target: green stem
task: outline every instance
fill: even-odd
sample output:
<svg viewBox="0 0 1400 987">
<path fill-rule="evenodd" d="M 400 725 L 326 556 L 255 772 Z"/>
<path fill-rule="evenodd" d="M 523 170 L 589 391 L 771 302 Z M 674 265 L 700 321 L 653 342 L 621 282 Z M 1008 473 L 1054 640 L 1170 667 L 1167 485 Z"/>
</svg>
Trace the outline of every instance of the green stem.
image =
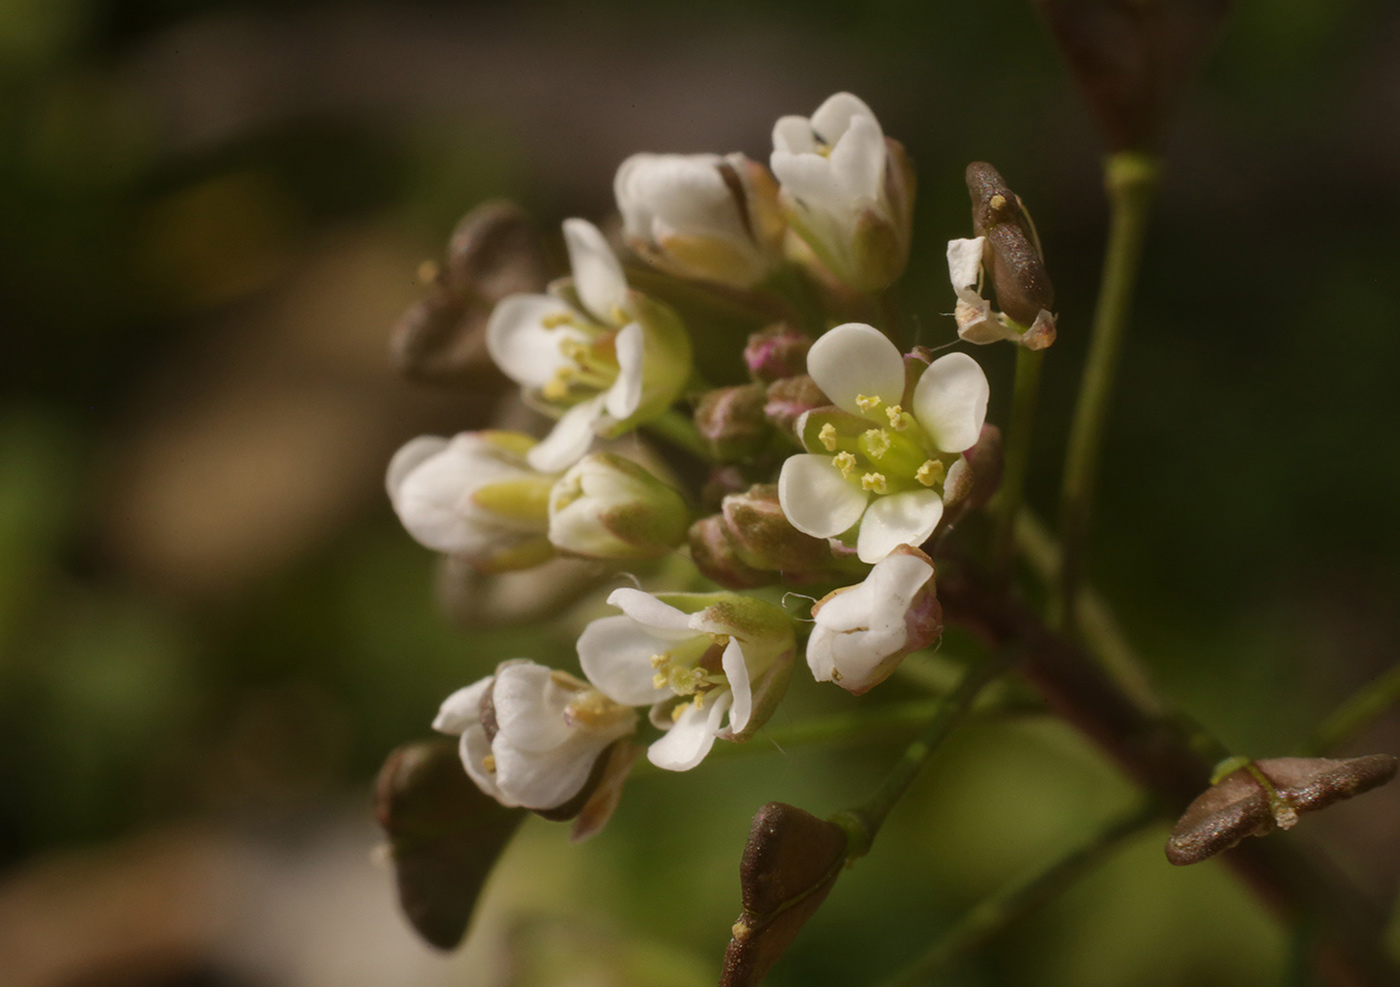
<svg viewBox="0 0 1400 987">
<path fill-rule="evenodd" d="M 1016 520 L 1020 512 L 1029 462 L 1044 351 L 1033 351 L 1018 346 L 1012 406 L 1004 450 L 1004 471 L 996 508 L 997 526 L 994 544 L 993 568 L 995 579 L 1004 584 L 1009 580 L 1011 565 L 1014 557 Z"/>
<path fill-rule="evenodd" d="M 1089 872 L 1121 846 L 1159 818 L 1159 811 L 1154 805 L 1137 808 L 1113 820 L 1091 839 L 1048 866 L 1005 888 L 973 907 L 927 951 L 883 983 L 882 987 L 913 987 L 924 984 L 962 958 L 976 951 L 1009 926 L 1053 898 Z"/>
<path fill-rule="evenodd" d="M 1317 727 L 1304 749 L 1306 756 L 1320 756 L 1333 750 L 1358 733 L 1390 708 L 1400 702 L 1400 663 L 1365 685 L 1350 697 Z"/>
<path fill-rule="evenodd" d="M 646 431 L 707 463 L 714 463 L 714 457 L 708 445 L 701 436 L 691 418 L 673 408 L 668 410 L 658 417 L 647 422 L 642 426 Z"/>
<path fill-rule="evenodd" d="M 1100 451 L 1145 235 L 1149 208 L 1160 169 L 1156 158 L 1143 152 L 1127 151 L 1110 154 L 1105 164 L 1105 182 L 1110 204 L 1110 230 L 1088 357 L 1071 427 L 1063 477 L 1061 501 L 1061 536 L 1064 547 L 1058 585 L 1052 603 L 1052 619 L 1059 628 L 1073 637 L 1083 554 L 1090 521 Z"/>
<path fill-rule="evenodd" d="M 1075 622 L 1087 647 L 1125 692 L 1150 713 L 1163 714 L 1166 706 L 1153 683 L 1146 664 L 1129 641 L 1109 604 L 1092 586 L 1084 586 L 1076 597 Z M 1028 509 L 1019 513 L 1014 529 L 1016 547 L 1037 577 L 1048 583 L 1054 580 L 1061 567 L 1062 550 L 1044 524 Z"/>
<path fill-rule="evenodd" d="M 847 860 L 855 859 L 868 853 L 879 830 L 890 813 L 904 795 L 929 759 L 968 712 L 981 690 L 1007 670 L 1011 664 L 1009 653 L 1003 653 L 980 662 L 968 670 L 953 692 L 940 701 L 920 737 L 908 746 L 874 794 L 864 804 L 839 812 L 831 819 L 847 830 L 849 839 Z"/>
</svg>

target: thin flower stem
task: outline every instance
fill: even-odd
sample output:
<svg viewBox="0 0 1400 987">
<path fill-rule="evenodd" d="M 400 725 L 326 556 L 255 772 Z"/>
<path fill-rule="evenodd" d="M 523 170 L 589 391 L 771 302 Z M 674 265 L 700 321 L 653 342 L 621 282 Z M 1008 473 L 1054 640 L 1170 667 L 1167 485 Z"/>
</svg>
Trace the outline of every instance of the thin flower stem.
<svg viewBox="0 0 1400 987">
<path fill-rule="evenodd" d="M 714 456 L 690 417 L 672 408 L 643 425 L 644 429 L 659 438 L 707 463 L 714 462 Z"/>
<path fill-rule="evenodd" d="M 879 830 L 890 813 L 907 791 L 932 755 L 965 717 L 981 690 L 1009 669 L 1012 664 L 1012 652 L 1006 651 L 984 660 L 970 668 L 954 690 L 938 703 L 921 736 L 908 746 L 874 794 L 861 805 L 839 813 L 831 819 L 847 829 L 849 838 L 848 859 L 854 859 L 867 854 Z"/>
<path fill-rule="evenodd" d="M 1321 756 L 1337 748 L 1354 736 L 1400 701 L 1400 663 L 1365 685 L 1344 702 L 1317 727 L 1304 748 L 1305 756 Z"/>
<path fill-rule="evenodd" d="M 1004 584 L 1008 581 L 1014 556 L 1016 525 L 1022 503 L 1031 447 L 1044 351 L 1034 351 L 1017 346 L 1016 366 L 1012 406 L 1006 439 L 1003 477 L 996 507 L 996 531 L 994 544 L 993 567 L 995 577 Z"/>
<path fill-rule="evenodd" d="M 1105 167 L 1105 182 L 1110 204 L 1110 229 L 1088 357 L 1070 431 L 1061 496 L 1061 536 L 1064 547 L 1059 578 L 1052 601 L 1052 622 L 1066 634 L 1074 637 L 1078 595 L 1101 446 L 1144 241 L 1150 205 L 1160 169 L 1156 158 L 1143 152 L 1125 151 L 1109 155 Z"/>
<path fill-rule="evenodd" d="M 1118 684 L 1138 705 L 1152 713 L 1163 714 L 1167 707 L 1154 685 L 1146 663 L 1129 641 L 1110 605 L 1093 587 L 1085 585 L 1076 597 L 1075 623 L 1088 649 L 1101 663 Z M 1015 545 L 1036 576 L 1047 583 L 1052 582 L 1060 570 L 1062 554 L 1059 544 L 1032 511 L 1021 510 L 1014 528 Z"/>
<path fill-rule="evenodd" d="M 1127 842 L 1160 818 L 1160 810 L 1153 805 L 1138 807 L 1112 820 L 1090 840 L 1044 868 L 1005 888 L 973 907 L 927 951 L 883 983 L 880 987 L 914 987 L 928 983 L 933 977 L 980 948 L 1006 928 L 1051 900 L 1093 869 Z"/>
</svg>

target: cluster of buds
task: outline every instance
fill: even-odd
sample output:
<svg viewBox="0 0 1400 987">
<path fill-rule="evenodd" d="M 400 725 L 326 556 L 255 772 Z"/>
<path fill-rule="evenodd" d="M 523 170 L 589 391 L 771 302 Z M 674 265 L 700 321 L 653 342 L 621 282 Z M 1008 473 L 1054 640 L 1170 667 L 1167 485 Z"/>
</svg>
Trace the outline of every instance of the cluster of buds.
<svg viewBox="0 0 1400 987">
<path fill-rule="evenodd" d="M 607 818 L 644 733 L 651 763 L 680 772 L 698 765 L 718 741 L 742 742 L 763 725 L 781 700 L 802 645 L 813 676 L 860 695 L 888 677 L 906 655 L 934 644 L 942 629 L 930 549 L 950 519 L 986 502 L 1000 469 L 994 429 L 984 424 L 990 387 L 977 362 L 965 353 L 905 352 L 877 327 L 840 318 L 861 297 L 866 308 L 901 275 L 907 262 L 914 190 L 911 162 L 862 100 L 840 92 L 811 115 L 778 120 L 769 167 L 741 155 L 636 154 L 621 164 L 614 183 L 624 252 L 589 221 L 573 217 L 562 224 L 570 271 L 541 291 L 537 274 L 518 291 L 450 281 L 456 294 L 475 299 L 485 352 L 531 406 L 556 420 L 543 438 L 502 430 L 413 439 L 393 459 L 386 479 L 391 503 L 410 534 L 425 546 L 487 574 L 528 569 L 560 556 L 631 565 L 685 552 L 715 592 L 617 589 L 606 600 L 619 612 L 590 622 L 576 643 L 582 677 L 516 658 L 446 699 L 434 726 L 458 737 L 466 774 L 488 797 L 553 818 L 577 817 L 575 835 L 591 834 Z M 1006 318 L 1015 321 L 1033 304 L 1049 305 L 1048 280 L 1025 279 L 1013 305 L 1002 272 L 1024 273 L 1031 228 L 1015 196 L 997 191 L 977 208 L 977 233 Z M 709 461 L 706 489 L 684 493 L 635 440 L 593 448 L 647 427 Z M 725 332 L 704 325 L 687 302 L 706 295 L 759 315 L 732 353 L 713 352 Z M 512 213 L 509 238 L 474 233 L 471 271 L 496 271 L 485 243 L 507 241 L 536 260 L 545 255 Z M 802 586 L 819 597 L 808 617 L 748 592 L 772 584 Z M 1025 344 L 1039 329 L 1001 335 Z"/>
</svg>

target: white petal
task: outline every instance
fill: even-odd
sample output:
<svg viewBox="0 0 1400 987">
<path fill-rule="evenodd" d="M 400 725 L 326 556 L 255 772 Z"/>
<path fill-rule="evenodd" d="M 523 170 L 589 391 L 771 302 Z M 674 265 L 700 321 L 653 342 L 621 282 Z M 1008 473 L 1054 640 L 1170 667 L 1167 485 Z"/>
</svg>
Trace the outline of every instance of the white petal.
<svg viewBox="0 0 1400 987">
<path fill-rule="evenodd" d="M 622 610 L 624 614 L 660 637 L 670 640 L 683 640 L 696 634 L 691 622 L 692 616 L 658 599 L 653 595 L 640 590 L 624 587 L 613 591 L 606 600 L 608 604 Z"/>
<path fill-rule="evenodd" d="M 627 615 L 617 615 L 597 619 L 588 624 L 578 639 L 577 649 L 583 672 L 590 682 L 613 701 L 630 706 L 651 705 L 674 695 L 669 688 L 656 688 L 652 683 L 654 671 L 650 661 L 651 656 L 666 650 L 672 640 L 656 637 Z"/>
<path fill-rule="evenodd" d="M 847 530 L 858 521 L 865 510 L 869 495 L 846 481 L 839 469 L 832 464 L 830 457 L 814 454 L 792 455 L 784 462 L 778 482 L 780 506 L 784 515 L 793 526 L 804 533 L 821 538 L 833 537 Z"/>
<path fill-rule="evenodd" d="M 488 353 L 499 368 L 515 382 L 527 388 L 539 388 L 552 380 L 559 369 L 573 366 L 573 361 L 561 352 L 561 344 L 568 340 L 587 343 L 588 337 L 581 330 L 567 326 L 545 328 L 544 321 L 551 317 L 573 315 L 572 309 L 559 300 L 547 295 L 518 294 L 509 296 L 496 305 L 487 324 L 486 341 Z"/>
<path fill-rule="evenodd" d="M 961 298 L 967 290 L 975 288 L 979 281 L 985 244 L 984 236 L 971 239 L 956 239 L 948 241 L 947 250 L 947 261 L 951 285 Z"/>
<path fill-rule="evenodd" d="M 904 361 L 897 347 L 879 331 L 863 323 L 847 323 L 829 330 L 812 345 L 807 357 L 808 373 L 820 389 L 842 410 L 861 417 L 869 414 L 856 403 L 857 396 L 880 397 L 888 406 L 901 402 L 905 381 Z"/>
<path fill-rule="evenodd" d="M 497 740 L 526 751 L 543 752 L 556 748 L 568 740 L 573 731 L 562 715 L 571 695 L 554 683 L 552 669 L 533 662 L 508 663 L 498 668 L 495 685 L 491 692 L 497 726 Z"/>
<path fill-rule="evenodd" d="M 703 709 L 696 709 L 693 704 L 687 704 L 683 713 L 667 733 L 648 748 L 648 758 L 654 765 L 665 770 L 682 771 L 689 770 L 699 764 L 712 748 L 722 718 L 732 702 L 732 695 L 727 689 L 709 701 Z"/>
<path fill-rule="evenodd" d="M 563 472 L 586 454 L 594 438 L 596 426 L 605 413 L 606 392 L 574 406 L 564 413 L 548 436 L 528 451 L 526 458 L 530 466 L 539 472 L 550 473 Z"/>
<path fill-rule="evenodd" d="M 571 217 L 563 222 L 563 230 L 577 292 L 581 301 L 590 314 L 606 325 L 618 325 L 617 311 L 626 311 L 627 284 L 619 261 L 596 226 L 586 220 Z"/>
<path fill-rule="evenodd" d="M 880 128 L 875 116 L 866 103 L 852 94 L 845 92 L 839 92 L 828 98 L 811 116 L 811 128 L 822 141 L 833 145 L 840 141 L 857 119 L 865 119 L 874 125 L 876 133 L 880 135 Z"/>
<path fill-rule="evenodd" d="M 879 601 L 880 613 L 888 619 L 902 627 L 904 623 L 904 612 L 917 594 L 934 574 L 934 569 L 927 561 L 914 555 L 900 553 L 888 556 L 879 562 L 867 577 L 865 583 L 870 587 L 872 600 Z"/>
<path fill-rule="evenodd" d="M 792 154 L 782 151 L 775 151 L 770 158 L 770 168 L 786 193 L 811 209 L 844 217 L 850 212 L 849 196 L 836 174 L 829 159 L 818 154 Z"/>
<path fill-rule="evenodd" d="M 644 354 L 645 334 L 640 324 L 632 323 L 619 330 L 615 338 L 615 348 L 619 369 L 618 377 L 613 384 L 605 393 L 605 406 L 608 414 L 618 422 L 624 421 L 636 412 L 642 398 L 644 378 Z"/>
<path fill-rule="evenodd" d="M 939 449 L 948 452 L 962 452 L 977 442 L 984 423 L 989 395 L 989 386 L 986 376 L 976 361 L 965 353 L 952 353 L 935 360 L 922 374 L 915 388 L 912 412 Z"/>
<path fill-rule="evenodd" d="M 432 724 L 433 729 L 448 734 L 459 735 L 471 726 L 480 722 L 480 704 L 487 691 L 493 683 L 495 676 L 488 676 L 473 684 L 458 690 L 452 694 L 442 703 L 439 711 Z"/>
<path fill-rule="evenodd" d="M 830 158 L 833 171 L 850 200 L 850 208 L 867 207 L 879 201 L 883 187 L 886 165 L 886 146 L 878 124 L 872 117 L 858 116 L 852 119 L 850 127 L 834 149 Z"/>
<path fill-rule="evenodd" d="M 820 682 L 832 681 L 835 668 L 835 657 L 833 646 L 837 633 L 819 624 L 813 628 L 806 644 L 806 660 L 814 679 Z"/>
<path fill-rule="evenodd" d="M 598 758 L 611 740 L 577 732 L 563 744 L 543 752 L 529 751 L 504 743 L 499 734 L 491 748 L 496 762 L 495 782 L 503 795 L 525 807 L 545 810 L 558 807 L 576 795 L 586 782 Z"/>
<path fill-rule="evenodd" d="M 463 732 L 459 746 L 459 754 L 467 774 L 482 791 L 508 807 L 514 807 L 518 803 L 503 793 L 497 784 L 495 774 L 485 769 L 485 757 L 492 754 L 492 748 L 481 725 L 475 725 Z"/>
<path fill-rule="evenodd" d="M 775 151 L 791 155 L 816 152 L 817 144 L 813 134 L 811 124 L 808 118 L 795 115 L 789 115 L 780 118 L 775 124 L 772 133 L 772 141 Z"/>
<path fill-rule="evenodd" d="M 398 450 L 391 459 L 386 475 L 386 487 L 391 501 L 395 501 L 399 490 L 408 474 L 424 461 L 439 453 L 448 446 L 448 439 L 434 436 L 420 436 L 409 441 Z"/>
<path fill-rule="evenodd" d="M 528 533 L 532 529 L 477 509 L 471 502 L 471 495 L 481 484 L 498 478 L 507 479 L 527 475 L 523 470 L 484 452 L 479 438 L 474 433 L 462 433 L 433 455 L 421 461 L 397 479 L 392 504 L 406 530 L 421 544 L 436 551 L 473 557 L 488 554 L 495 548 L 517 540 L 522 530 Z"/>
<path fill-rule="evenodd" d="M 747 663 L 741 647 L 738 641 L 731 639 L 721 658 L 721 665 L 729 683 L 733 698 L 729 718 L 729 729 L 736 734 L 742 732 L 748 724 L 752 710 L 752 692 Z"/>
<path fill-rule="evenodd" d="M 932 534 L 943 514 L 943 506 L 940 496 L 932 490 L 919 490 L 877 498 L 865 512 L 857 540 L 857 554 L 862 562 L 876 563 L 882 560 L 900 544 L 919 546 Z"/>
</svg>

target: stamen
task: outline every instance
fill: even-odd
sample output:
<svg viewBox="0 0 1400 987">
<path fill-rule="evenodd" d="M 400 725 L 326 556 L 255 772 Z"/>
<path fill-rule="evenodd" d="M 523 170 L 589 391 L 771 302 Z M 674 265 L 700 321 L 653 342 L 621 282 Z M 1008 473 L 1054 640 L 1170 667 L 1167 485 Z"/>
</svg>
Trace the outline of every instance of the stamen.
<svg viewBox="0 0 1400 987">
<path fill-rule="evenodd" d="M 822 426 L 818 434 L 818 438 L 827 451 L 834 452 L 837 447 L 836 431 L 833 424 L 829 422 Z"/>
<path fill-rule="evenodd" d="M 663 672 L 658 672 L 653 677 L 652 683 L 654 688 L 661 689 L 666 688 L 669 683 L 669 676 Z"/>
<path fill-rule="evenodd" d="M 855 456 L 851 452 L 847 451 L 839 454 L 833 458 L 833 463 L 840 471 L 844 477 L 849 479 L 856 468 L 857 464 Z"/>
<path fill-rule="evenodd" d="M 915 477 L 918 482 L 927 487 L 931 487 L 942 481 L 945 475 L 946 469 L 943 463 L 937 460 L 926 460 L 915 473 Z"/>
<path fill-rule="evenodd" d="M 886 412 L 891 428 L 897 431 L 904 431 L 911 425 L 910 417 L 904 413 L 900 405 L 896 404 L 886 407 Z"/>
<path fill-rule="evenodd" d="M 573 313 L 563 311 L 546 315 L 541 321 L 541 326 L 546 329 L 552 329 L 575 324 L 575 318 Z"/>
<path fill-rule="evenodd" d="M 673 723 L 678 722 L 681 717 L 690 704 L 688 703 L 680 703 L 673 707 L 670 714 Z"/>
<path fill-rule="evenodd" d="M 857 405 L 864 411 L 871 412 L 877 409 L 883 404 L 883 400 L 877 396 L 858 395 L 856 398 Z"/>
<path fill-rule="evenodd" d="M 662 652 L 664 653 L 655 654 L 650 657 L 650 663 L 653 668 L 660 668 L 668 663 L 671 657 L 669 652 Z"/>
<path fill-rule="evenodd" d="M 482 765 L 484 770 L 490 774 L 494 774 L 497 769 L 496 760 L 493 754 L 488 754 L 483 757 Z"/>
<path fill-rule="evenodd" d="M 870 473 L 865 473 L 861 478 L 861 482 L 863 489 L 882 495 L 888 493 L 888 486 L 886 477 L 881 473 L 875 472 Z"/>
</svg>

